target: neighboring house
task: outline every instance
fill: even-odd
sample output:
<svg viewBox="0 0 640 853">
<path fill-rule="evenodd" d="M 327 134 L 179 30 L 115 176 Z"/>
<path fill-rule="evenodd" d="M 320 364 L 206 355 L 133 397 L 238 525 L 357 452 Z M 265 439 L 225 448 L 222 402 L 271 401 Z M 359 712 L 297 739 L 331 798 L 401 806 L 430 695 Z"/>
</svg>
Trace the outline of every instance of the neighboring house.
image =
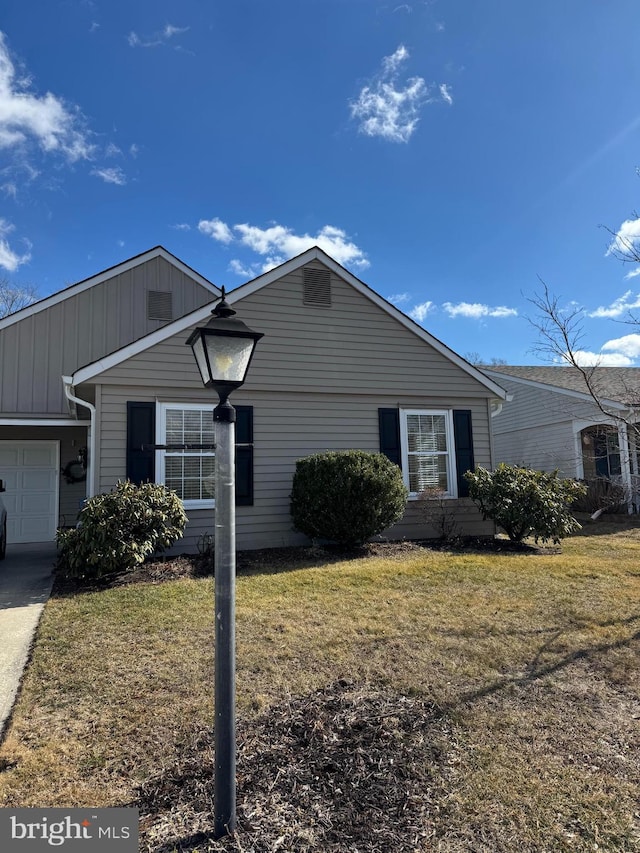
<svg viewBox="0 0 640 853">
<path fill-rule="evenodd" d="M 199 537 L 213 530 L 213 453 L 140 449 L 146 444 L 210 443 L 216 394 L 204 388 L 187 339 L 193 327 L 206 323 L 220 291 L 160 246 L 0 320 L 0 477 L 6 480 L 10 543 L 52 540 L 57 526 L 73 524 L 83 498 L 112 489 L 123 478 L 164 482 L 182 497 L 190 522 L 177 550 L 195 550 Z M 237 288 L 226 297 L 250 327 L 262 333 L 245 385 L 231 397 L 237 409 L 237 540 L 239 549 L 280 546 L 306 541 L 292 530 L 289 497 L 296 459 L 316 452 L 355 448 L 384 452 L 401 466 L 412 497 L 428 485 L 438 486 L 451 500 L 463 534 L 492 532 L 466 496 L 463 472 L 474 465 L 492 466 L 491 414 L 506 395 L 500 384 L 466 362 L 316 247 Z M 428 535 L 413 500 L 403 520 L 388 533 L 395 538 Z M 77 458 L 86 458 L 86 479 L 81 480 L 84 471 Z"/>
<path fill-rule="evenodd" d="M 558 470 L 564 476 L 588 480 L 605 477 L 624 488 L 630 510 L 640 506 L 640 486 L 635 421 L 640 419 L 640 368 L 596 367 L 591 375 L 591 381 L 597 400 L 591 394 L 580 371 L 573 367 L 539 366 L 494 366 L 483 369 L 486 375 L 506 389 L 513 398 L 493 423 L 495 458 L 497 462 L 521 464 L 542 470 Z"/>
</svg>

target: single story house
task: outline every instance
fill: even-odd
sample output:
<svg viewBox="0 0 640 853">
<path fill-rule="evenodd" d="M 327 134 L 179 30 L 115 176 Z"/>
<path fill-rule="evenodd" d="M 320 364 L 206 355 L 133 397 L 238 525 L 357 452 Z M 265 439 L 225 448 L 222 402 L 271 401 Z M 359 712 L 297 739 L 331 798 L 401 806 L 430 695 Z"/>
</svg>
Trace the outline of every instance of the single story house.
<svg viewBox="0 0 640 853">
<path fill-rule="evenodd" d="M 557 470 L 564 476 L 590 481 L 600 478 L 608 479 L 622 488 L 630 511 L 640 509 L 640 484 L 636 422 L 640 421 L 640 368 L 598 367 L 589 368 L 589 380 L 593 393 L 589 389 L 582 373 L 572 366 L 509 366 L 484 367 L 485 374 L 508 391 L 513 398 L 493 423 L 496 461 L 524 465 L 541 470 Z"/>
<path fill-rule="evenodd" d="M 142 450 L 147 444 L 210 443 L 216 394 L 204 388 L 187 338 L 194 327 L 207 323 L 220 289 L 161 247 L 156 247 L 0 320 L 0 477 L 6 481 L 5 501 L 9 512 L 9 543 L 53 540 L 58 526 L 73 526 L 83 499 L 112 489 L 123 478 L 161 482 L 178 491 L 190 521 L 177 550 L 195 550 L 200 537 L 213 531 L 213 451 Z M 319 451 L 357 448 L 384 452 L 400 465 L 413 498 L 426 486 L 437 486 L 453 504 L 463 533 L 493 532 L 466 495 L 463 472 L 476 464 L 493 465 L 491 418 L 507 395 L 499 382 L 465 361 L 316 246 L 233 290 L 226 299 L 251 328 L 262 333 L 244 386 L 231 396 L 237 411 L 237 547 L 258 548 L 298 544 L 306 540 L 292 529 L 288 501 L 296 460 Z M 394 538 L 428 536 L 414 499 L 403 520 L 388 532 Z"/>
</svg>

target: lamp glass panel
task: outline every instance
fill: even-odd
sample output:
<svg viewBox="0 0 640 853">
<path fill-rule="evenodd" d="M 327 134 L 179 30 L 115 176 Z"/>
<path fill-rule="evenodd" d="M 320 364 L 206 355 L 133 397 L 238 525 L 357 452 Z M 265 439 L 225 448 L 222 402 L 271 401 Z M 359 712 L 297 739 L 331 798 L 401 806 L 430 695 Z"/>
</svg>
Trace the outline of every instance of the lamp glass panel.
<svg viewBox="0 0 640 853">
<path fill-rule="evenodd" d="M 205 384 L 210 381 L 209 373 L 202 336 L 200 334 L 193 343 L 192 347 L 202 379 Z"/>
<path fill-rule="evenodd" d="M 206 335 L 206 343 L 213 380 L 243 383 L 255 342 L 252 338 L 246 338 L 217 335 Z"/>
</svg>

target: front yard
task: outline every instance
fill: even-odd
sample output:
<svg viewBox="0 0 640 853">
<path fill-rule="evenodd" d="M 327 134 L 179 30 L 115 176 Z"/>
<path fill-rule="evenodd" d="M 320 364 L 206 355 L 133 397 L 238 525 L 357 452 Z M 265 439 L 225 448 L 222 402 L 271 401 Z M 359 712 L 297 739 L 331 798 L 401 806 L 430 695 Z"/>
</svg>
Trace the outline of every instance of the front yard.
<svg viewBox="0 0 640 853">
<path fill-rule="evenodd" d="M 239 753 L 238 770 L 239 833 L 220 844 L 207 840 L 212 783 L 210 731 L 213 719 L 212 580 L 185 577 L 160 583 L 139 583 L 52 599 L 45 610 L 32 660 L 7 739 L 0 748 L 0 806 L 140 806 L 143 850 L 332 851 L 423 851 L 500 853 L 558 851 L 631 851 L 640 849 L 640 529 L 603 522 L 564 542 L 561 554 L 446 552 L 409 545 L 377 548 L 372 556 L 347 559 L 317 551 L 280 556 L 276 567 L 258 562 L 238 575 L 237 620 Z"/>
</svg>

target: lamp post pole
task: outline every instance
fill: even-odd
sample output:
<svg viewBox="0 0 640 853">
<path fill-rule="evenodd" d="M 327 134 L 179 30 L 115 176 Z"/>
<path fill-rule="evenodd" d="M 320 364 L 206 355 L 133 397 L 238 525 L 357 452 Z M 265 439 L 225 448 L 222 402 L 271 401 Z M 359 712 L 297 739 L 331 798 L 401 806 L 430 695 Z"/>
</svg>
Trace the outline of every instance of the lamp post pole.
<svg viewBox="0 0 640 853">
<path fill-rule="evenodd" d="M 220 400 L 213 413 L 215 452 L 215 530 L 214 553 L 215 595 L 215 659 L 214 690 L 215 712 L 214 743 L 215 754 L 214 777 L 214 836 L 218 839 L 234 831 L 236 823 L 236 747 L 235 714 L 235 464 L 234 456 L 236 411 L 227 399 L 232 391 L 242 386 L 257 343 L 264 335 L 253 331 L 235 316 L 236 312 L 227 302 L 224 287 L 221 296 L 206 326 L 194 329 L 186 342 L 192 349 L 204 385 L 217 391 Z"/>
<path fill-rule="evenodd" d="M 216 839 L 234 831 L 236 823 L 236 753 L 235 712 L 235 574 L 236 566 L 235 543 L 235 502 L 234 457 L 235 410 L 228 401 L 218 405 L 214 411 L 215 471 L 215 547 L 214 564 L 215 586 L 215 719 L 214 738 L 215 760 L 214 797 L 214 833 Z"/>
</svg>

